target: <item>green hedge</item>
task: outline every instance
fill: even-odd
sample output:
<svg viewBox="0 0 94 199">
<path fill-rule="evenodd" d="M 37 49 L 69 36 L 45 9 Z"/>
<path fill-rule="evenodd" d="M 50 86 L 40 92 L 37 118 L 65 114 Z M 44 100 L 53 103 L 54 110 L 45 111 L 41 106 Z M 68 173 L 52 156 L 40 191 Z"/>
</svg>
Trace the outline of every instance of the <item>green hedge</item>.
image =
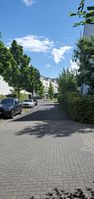
<svg viewBox="0 0 94 199">
<path fill-rule="evenodd" d="M 25 94 L 21 93 L 20 94 L 20 100 L 24 100 L 29 98 L 29 95 L 24 93 Z"/>
<path fill-rule="evenodd" d="M 0 95 L 0 99 L 2 99 L 8 97 L 12 97 L 16 98 L 17 96 L 17 94 L 9 94 L 7 95 Z M 28 94 L 26 94 L 20 93 L 20 100 L 24 100 L 29 98 Z"/>
<path fill-rule="evenodd" d="M 4 95 L 0 95 L 0 99 L 2 99 L 6 97 Z"/>
<path fill-rule="evenodd" d="M 66 93 L 62 96 L 61 100 L 59 98 L 59 101 L 63 101 L 62 102 L 62 103 L 67 111 L 74 120 L 82 122 L 90 123 L 94 123 L 94 96 L 84 96 L 80 95 L 77 93 Z"/>
<path fill-rule="evenodd" d="M 22 93 L 20 93 L 20 100 L 24 100 L 29 98 L 28 94 Z M 12 97 L 17 98 L 17 93 L 12 93 L 14 94 L 9 94 L 5 96 L 7 97 Z"/>
</svg>

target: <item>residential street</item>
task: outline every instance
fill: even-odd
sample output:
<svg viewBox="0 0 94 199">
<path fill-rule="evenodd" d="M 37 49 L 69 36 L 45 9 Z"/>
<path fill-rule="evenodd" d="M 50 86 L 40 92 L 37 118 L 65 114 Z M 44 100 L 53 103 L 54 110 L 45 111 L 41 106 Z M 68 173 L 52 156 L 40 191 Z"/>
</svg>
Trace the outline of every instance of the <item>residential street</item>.
<svg viewBox="0 0 94 199">
<path fill-rule="evenodd" d="M 85 124 L 81 124 L 73 121 L 67 116 L 63 110 L 63 108 L 59 106 L 59 104 L 48 100 L 42 101 L 35 107 L 28 112 L 20 116 L 16 116 L 13 120 L 6 121 L 0 124 L 0 199 L 29 199 L 33 196 L 39 199 L 47 198 L 46 194 L 51 191 L 55 188 L 62 189 L 73 192 L 77 188 L 81 188 L 84 192 L 87 187 L 93 188 L 94 186 L 94 125 Z"/>
</svg>

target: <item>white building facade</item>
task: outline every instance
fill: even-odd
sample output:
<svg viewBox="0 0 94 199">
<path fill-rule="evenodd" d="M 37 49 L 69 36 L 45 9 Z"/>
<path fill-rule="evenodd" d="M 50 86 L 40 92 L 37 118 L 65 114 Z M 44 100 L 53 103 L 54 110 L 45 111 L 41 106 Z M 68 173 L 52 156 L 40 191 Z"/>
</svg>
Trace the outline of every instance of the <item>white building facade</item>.
<svg viewBox="0 0 94 199">
<path fill-rule="evenodd" d="M 52 79 L 48 77 L 41 76 L 40 79 L 44 86 L 45 92 L 47 95 L 50 83 L 51 82 L 53 86 L 54 90 L 54 93 L 58 93 L 58 82 L 57 78 L 54 78 Z M 0 76 L 0 95 L 7 95 L 11 93 L 11 90 L 13 90 L 13 88 L 9 86 L 7 82 L 4 81 L 2 76 Z M 21 91 L 21 93 L 29 94 L 29 93 L 25 91 Z"/>
<path fill-rule="evenodd" d="M 2 76 L 0 76 L 0 95 L 7 95 L 11 93 L 11 89 L 12 89 L 8 84 L 8 83 L 4 81 Z"/>
<path fill-rule="evenodd" d="M 50 81 L 52 85 L 54 90 L 54 94 L 57 94 L 58 92 L 58 82 L 57 78 L 52 78 L 41 76 L 40 79 L 43 84 L 44 88 L 45 94 L 48 94 L 48 90 L 50 85 Z"/>
<path fill-rule="evenodd" d="M 0 76 L 0 95 L 4 95 L 5 96 L 9 94 L 11 94 L 11 92 L 13 89 L 13 88 L 9 86 L 7 82 L 4 81 L 2 76 Z M 21 93 L 24 94 L 29 94 L 31 93 L 24 91 L 26 90 L 22 90 Z"/>
<path fill-rule="evenodd" d="M 90 37 L 88 36 L 94 35 L 94 24 L 85 24 L 84 27 L 83 36 Z"/>
<path fill-rule="evenodd" d="M 89 37 L 93 35 L 94 35 L 94 24 L 85 24 L 84 26 L 83 37 Z M 88 93 L 90 87 L 84 83 L 81 85 L 81 93 L 85 94 L 84 95 Z"/>
</svg>

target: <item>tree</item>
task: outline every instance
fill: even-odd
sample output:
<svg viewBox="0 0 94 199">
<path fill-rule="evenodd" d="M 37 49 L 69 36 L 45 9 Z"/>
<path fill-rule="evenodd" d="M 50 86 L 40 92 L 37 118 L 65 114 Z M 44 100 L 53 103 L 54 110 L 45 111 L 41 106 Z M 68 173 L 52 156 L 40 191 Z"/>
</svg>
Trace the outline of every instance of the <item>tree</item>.
<svg viewBox="0 0 94 199">
<path fill-rule="evenodd" d="M 12 53 L 11 55 L 10 50 L 5 47 L 2 41 L 0 41 L 0 76 L 1 74 L 4 78 L 4 74 L 5 75 L 7 70 L 11 70 L 12 66 L 12 64 L 15 64 L 15 60 L 13 58 Z"/>
<path fill-rule="evenodd" d="M 10 48 L 10 53 L 12 54 L 14 61 L 15 59 L 15 64 L 12 64 L 12 66 L 11 70 L 7 71 L 6 76 L 5 74 L 4 78 L 8 83 L 11 86 L 16 90 L 17 90 L 18 94 L 18 98 L 20 93 L 20 92 L 23 88 L 24 89 L 26 82 L 26 77 L 30 61 L 30 59 L 27 55 L 23 54 L 23 47 L 21 45 L 17 44 L 17 43 L 14 39 L 13 41 Z"/>
<path fill-rule="evenodd" d="M 80 86 L 82 83 L 86 83 L 87 84 L 93 89 L 94 89 L 94 36 L 92 36 L 88 38 L 83 38 L 78 41 L 76 45 L 76 49 L 74 51 L 73 59 L 79 63 L 78 78 L 78 82 Z"/>
<path fill-rule="evenodd" d="M 76 77 L 72 71 L 70 73 L 69 69 L 63 69 L 63 70 L 59 76 L 58 81 L 59 88 L 59 92 L 61 95 L 66 92 L 76 91 L 77 87 L 76 81 Z"/>
<path fill-rule="evenodd" d="M 81 25 L 83 25 L 87 23 L 92 24 L 94 24 L 94 6 L 93 5 L 91 6 L 86 6 L 86 1 L 85 0 L 81 0 L 80 2 L 76 13 L 70 13 L 70 16 L 78 16 L 78 17 L 83 19 L 79 22 L 74 24 L 74 27 Z"/>
<path fill-rule="evenodd" d="M 54 95 L 54 89 L 51 82 L 50 83 L 48 91 L 48 95 L 50 99 L 52 99 Z"/>
<path fill-rule="evenodd" d="M 37 93 L 39 89 L 40 85 L 40 74 L 38 70 L 31 65 L 30 67 L 29 65 L 28 71 L 26 77 L 26 81 L 25 88 L 28 92 L 32 93 L 33 96 L 34 92 Z"/>
<path fill-rule="evenodd" d="M 38 91 L 38 95 L 42 97 L 44 96 L 44 87 L 42 82 L 40 80 L 40 83 Z"/>
<path fill-rule="evenodd" d="M 18 94 L 18 99 L 20 96 L 20 92 L 22 89 L 32 93 L 35 91 L 36 92 L 38 91 L 40 84 L 40 74 L 38 70 L 31 65 L 30 64 L 30 57 L 23 53 L 23 47 L 20 45 L 14 40 L 13 41 L 11 44 L 11 46 L 9 49 L 4 46 L 3 42 L 0 41 L 0 73 L 3 77 L 6 82 L 8 82 L 9 86 L 13 87 L 13 88 Z"/>
<path fill-rule="evenodd" d="M 38 92 L 40 85 L 40 71 L 39 73 L 38 69 L 34 68 L 33 82 L 33 84 L 35 92 L 36 94 Z"/>
</svg>

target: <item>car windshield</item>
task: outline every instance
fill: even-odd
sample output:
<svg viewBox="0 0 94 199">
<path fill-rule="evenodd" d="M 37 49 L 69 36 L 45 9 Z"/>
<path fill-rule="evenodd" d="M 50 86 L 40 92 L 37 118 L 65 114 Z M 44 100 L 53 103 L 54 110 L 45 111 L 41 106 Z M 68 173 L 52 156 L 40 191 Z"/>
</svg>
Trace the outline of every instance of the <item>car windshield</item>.
<svg viewBox="0 0 94 199">
<path fill-rule="evenodd" d="M 32 99 L 28 99 L 30 100 L 26 100 L 23 102 L 32 102 Z"/>
<path fill-rule="evenodd" d="M 2 99 L 1 102 L 1 104 L 13 104 L 14 102 L 14 100 L 12 99 Z"/>
</svg>

